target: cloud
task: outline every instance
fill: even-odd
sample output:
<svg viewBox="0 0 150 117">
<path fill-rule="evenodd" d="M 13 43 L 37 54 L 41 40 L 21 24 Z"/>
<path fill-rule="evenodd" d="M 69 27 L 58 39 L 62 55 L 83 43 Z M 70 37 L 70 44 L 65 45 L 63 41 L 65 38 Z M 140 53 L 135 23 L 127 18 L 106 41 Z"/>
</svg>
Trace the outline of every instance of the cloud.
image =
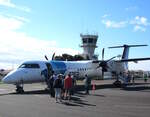
<svg viewBox="0 0 150 117">
<path fill-rule="evenodd" d="M 142 16 L 140 17 L 141 16 L 137 16 L 132 20 L 130 22 L 131 24 L 140 25 L 146 26 L 150 25 L 150 23 L 149 23 L 147 18 Z"/>
<path fill-rule="evenodd" d="M 135 33 L 136 31 L 140 31 L 145 32 L 146 30 L 146 28 L 138 25 L 135 25 L 134 28 Z"/>
<path fill-rule="evenodd" d="M 134 11 L 138 10 L 138 7 L 136 6 L 131 6 L 124 9 L 127 11 Z"/>
<path fill-rule="evenodd" d="M 134 26 L 134 29 L 133 29 L 136 33 L 136 31 L 140 31 L 145 32 L 147 27 L 150 26 L 150 23 L 149 23 L 147 18 L 142 16 L 135 16 L 135 18 L 130 21 L 130 24 Z"/>
<path fill-rule="evenodd" d="M 13 63 L 14 66 L 18 65 L 24 61 L 29 60 L 45 60 L 44 57 L 45 53 L 50 59 L 54 52 L 56 52 L 56 54 L 69 53 L 76 54 L 79 52 L 75 50 L 70 48 L 61 48 L 59 47 L 57 42 L 53 39 L 48 40 L 35 38 L 28 35 L 24 32 L 19 31 L 26 22 L 27 21 L 21 20 L 25 18 L 22 17 L 22 19 L 18 18 L 19 17 L 15 17 L 0 15 L 0 55 L 0 68 L 5 67 L 3 68 L 11 67 Z"/>
<path fill-rule="evenodd" d="M 11 0 L 0 0 L 0 5 L 7 6 L 8 7 L 15 8 L 17 6 L 15 4 L 11 3 Z"/>
<path fill-rule="evenodd" d="M 18 20 L 12 17 L 8 17 L 1 15 L 0 16 L 0 30 L 6 30 L 4 31 L 9 30 L 15 30 L 20 28 L 23 24 L 24 23 L 20 20 Z"/>
<path fill-rule="evenodd" d="M 142 70 L 149 71 L 150 69 L 149 70 L 150 63 L 149 59 L 148 61 L 141 61 L 136 64 L 137 63 L 129 63 L 129 69 L 132 70 Z"/>
<path fill-rule="evenodd" d="M 106 28 L 114 28 L 112 29 L 120 28 L 124 28 L 131 25 L 133 26 L 133 31 L 135 32 L 140 31 L 145 32 L 148 26 L 150 26 L 150 23 L 146 17 L 142 16 L 136 16 L 132 19 L 121 21 L 117 22 L 119 21 L 115 21 L 108 19 L 104 18 L 106 19 L 102 19 L 102 23 L 104 24 Z M 107 15 L 102 16 L 105 17 L 107 17 Z"/>
<path fill-rule="evenodd" d="M 126 27 L 126 26 L 128 22 L 127 21 L 123 21 L 117 22 L 109 20 L 102 20 L 102 23 L 105 24 L 106 27 L 109 28 L 121 28 Z"/>
<path fill-rule="evenodd" d="M 110 14 L 105 14 L 101 17 L 104 18 L 111 16 Z"/>
<path fill-rule="evenodd" d="M 31 12 L 31 9 L 29 7 L 23 6 L 19 6 L 11 2 L 11 0 L 0 0 L 0 5 L 8 7 L 13 8 L 27 12 Z"/>
</svg>

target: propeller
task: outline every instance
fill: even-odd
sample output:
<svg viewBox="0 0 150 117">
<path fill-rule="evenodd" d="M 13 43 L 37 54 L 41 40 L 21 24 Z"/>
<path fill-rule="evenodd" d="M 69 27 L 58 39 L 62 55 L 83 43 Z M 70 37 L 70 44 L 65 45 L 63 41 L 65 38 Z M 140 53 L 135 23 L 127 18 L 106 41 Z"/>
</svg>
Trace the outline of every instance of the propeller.
<svg viewBox="0 0 150 117">
<path fill-rule="evenodd" d="M 53 53 L 52 58 L 53 61 L 55 58 L 55 53 Z M 49 60 L 47 56 L 46 55 L 44 56 L 46 60 Z"/>
<path fill-rule="evenodd" d="M 107 72 L 109 67 L 108 64 L 108 62 L 112 60 L 118 56 L 115 56 L 107 60 L 104 60 L 104 53 L 105 49 L 103 47 L 102 52 L 102 61 L 100 61 L 99 66 L 97 68 L 101 67 L 102 69 L 102 77 L 104 80 L 104 72 Z"/>
<path fill-rule="evenodd" d="M 104 72 L 106 72 L 108 67 L 107 66 L 107 61 L 104 60 L 104 53 L 105 49 L 103 47 L 102 52 L 102 61 L 100 62 L 98 67 L 96 68 L 102 67 L 102 79 L 104 79 Z"/>
</svg>

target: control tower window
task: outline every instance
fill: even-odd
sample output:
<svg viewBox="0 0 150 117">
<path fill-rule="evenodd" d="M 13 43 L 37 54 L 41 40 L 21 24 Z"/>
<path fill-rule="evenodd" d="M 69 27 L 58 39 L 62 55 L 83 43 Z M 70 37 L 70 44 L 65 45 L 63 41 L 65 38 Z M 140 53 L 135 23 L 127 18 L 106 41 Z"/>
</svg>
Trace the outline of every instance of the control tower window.
<svg viewBox="0 0 150 117">
<path fill-rule="evenodd" d="M 93 43 L 96 44 L 97 40 L 95 39 L 94 38 Z"/>
<path fill-rule="evenodd" d="M 87 39 L 85 38 L 83 38 L 83 43 L 87 43 Z"/>
<path fill-rule="evenodd" d="M 89 38 L 88 41 L 88 43 L 93 43 L 93 39 L 91 38 Z"/>
</svg>

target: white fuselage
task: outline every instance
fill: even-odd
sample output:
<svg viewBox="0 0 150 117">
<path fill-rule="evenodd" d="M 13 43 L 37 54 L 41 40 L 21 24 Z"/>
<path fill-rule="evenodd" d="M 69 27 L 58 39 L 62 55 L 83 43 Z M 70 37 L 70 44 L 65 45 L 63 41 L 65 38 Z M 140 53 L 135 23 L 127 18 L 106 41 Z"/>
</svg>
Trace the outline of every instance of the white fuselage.
<svg viewBox="0 0 150 117">
<path fill-rule="evenodd" d="M 87 61 L 73 62 L 68 62 L 66 61 L 62 62 L 58 62 L 56 61 L 51 63 L 50 61 L 26 61 L 28 62 L 24 62 L 18 69 L 14 70 L 5 76 L 2 80 L 4 83 L 13 84 L 19 84 L 24 83 L 24 84 L 28 83 L 43 82 L 44 82 L 46 78 L 42 73 L 43 70 L 47 69 L 46 63 L 51 65 L 53 71 L 57 74 L 61 73 L 65 74 L 70 73 L 77 73 L 79 78 L 83 78 L 85 75 L 86 74 L 92 77 L 97 76 L 101 76 L 101 72 L 100 68 L 98 69 L 95 68 L 99 65 L 97 64 L 96 66 L 95 64 L 93 65 L 91 61 Z M 35 64 L 39 66 L 40 67 L 34 66 L 22 66 L 25 65 L 35 65 Z M 58 67 L 61 66 L 60 68 Z"/>
<path fill-rule="evenodd" d="M 18 85 L 16 84 L 24 84 L 40 82 L 44 82 L 46 78 L 45 74 L 44 76 L 44 71 L 48 69 L 48 70 L 50 71 L 54 71 L 55 74 L 59 74 L 59 73 L 63 74 L 67 74 L 69 73 L 73 74 L 77 74 L 79 79 L 84 78 L 84 77 L 86 74 L 90 77 L 100 77 L 102 76 L 102 72 L 101 67 L 99 68 L 97 68 L 99 64 L 100 63 L 92 63 L 92 61 L 91 60 L 87 61 L 29 61 L 25 62 L 17 69 L 11 72 L 5 76 L 2 80 L 5 83 Z M 120 71 L 124 70 L 124 66 L 121 64 L 117 65 L 114 61 L 112 61 L 109 63 L 109 67 L 113 70 L 111 71 L 118 69 L 119 71 L 117 72 L 122 72 Z M 47 66 L 47 65 L 51 67 L 50 68 L 49 70 Z"/>
</svg>

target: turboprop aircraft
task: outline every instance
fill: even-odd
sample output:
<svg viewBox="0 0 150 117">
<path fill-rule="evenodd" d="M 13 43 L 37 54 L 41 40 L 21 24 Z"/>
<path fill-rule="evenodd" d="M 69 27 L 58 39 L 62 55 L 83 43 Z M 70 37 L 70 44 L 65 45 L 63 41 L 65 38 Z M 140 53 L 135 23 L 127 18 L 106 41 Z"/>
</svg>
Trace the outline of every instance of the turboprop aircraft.
<svg viewBox="0 0 150 117">
<path fill-rule="evenodd" d="M 108 71 L 109 72 L 114 73 L 116 76 L 116 80 L 114 84 L 117 86 L 122 84 L 121 83 L 119 80 L 119 79 L 123 78 L 125 79 L 126 78 L 124 74 L 126 72 L 128 72 L 128 62 L 134 62 L 146 60 L 150 60 L 150 58 L 140 58 L 128 59 L 129 52 L 129 48 L 131 47 L 148 46 L 146 45 L 122 45 L 124 46 L 120 46 L 110 47 L 111 48 L 124 48 L 124 49 L 121 60 L 113 60 L 118 56 L 115 56 L 107 60 L 104 60 L 104 50 L 103 48 L 102 55 L 102 60 L 96 60 L 76 61 L 58 61 L 54 60 L 55 53 L 54 55 L 53 53 L 52 60 L 48 60 L 47 56 L 45 56 L 46 60 L 47 61 L 27 61 L 23 63 L 15 70 L 6 75 L 2 80 L 4 83 L 16 85 L 16 92 L 20 93 L 24 92 L 23 88 L 23 84 L 28 84 L 40 82 L 45 82 L 47 77 L 51 77 L 53 71 L 56 74 L 67 74 L 69 73 L 74 74 L 78 74 L 78 78 L 82 79 L 87 73 L 88 77 L 94 78 L 92 77 L 104 77 L 104 72 Z"/>
</svg>

